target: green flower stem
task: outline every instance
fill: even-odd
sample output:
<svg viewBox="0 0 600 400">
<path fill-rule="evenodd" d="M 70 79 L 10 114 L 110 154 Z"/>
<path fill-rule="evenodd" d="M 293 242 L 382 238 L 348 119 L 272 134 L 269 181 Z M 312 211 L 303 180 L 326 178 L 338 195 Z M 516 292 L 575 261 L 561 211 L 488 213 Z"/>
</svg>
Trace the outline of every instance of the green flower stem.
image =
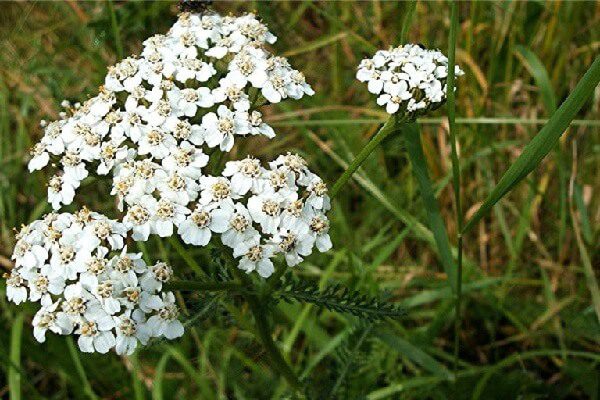
<svg viewBox="0 0 600 400">
<path fill-rule="evenodd" d="M 276 367 L 276 370 L 285 378 L 289 385 L 296 389 L 300 388 L 301 384 L 295 373 L 285 360 L 273 340 L 271 335 L 271 331 L 266 316 L 266 310 L 255 295 L 249 295 L 247 298 L 249 306 L 255 318 L 259 337 L 267 352 L 267 353 Z"/>
<path fill-rule="evenodd" d="M 165 290 L 194 291 L 238 291 L 242 289 L 242 284 L 235 282 L 208 282 L 185 280 L 172 280 L 164 285 Z"/>
<path fill-rule="evenodd" d="M 266 317 L 267 311 L 261 302 L 261 300 L 256 294 L 244 294 L 256 322 L 258 337 L 262 343 L 273 365 L 272 369 L 283 376 L 291 387 L 295 389 L 301 388 L 301 383 L 290 365 L 285 360 L 273 340 L 270 327 Z M 236 267 L 231 267 L 237 278 L 247 287 L 252 287 L 253 284 L 250 278 Z"/>
<path fill-rule="evenodd" d="M 405 119 L 396 115 L 392 115 L 386 122 L 384 125 L 371 140 L 361 151 L 335 183 L 330 192 L 330 197 L 333 198 L 338 194 L 341 189 L 373 151 L 384 139 L 397 130 L 397 128 Z"/>
</svg>

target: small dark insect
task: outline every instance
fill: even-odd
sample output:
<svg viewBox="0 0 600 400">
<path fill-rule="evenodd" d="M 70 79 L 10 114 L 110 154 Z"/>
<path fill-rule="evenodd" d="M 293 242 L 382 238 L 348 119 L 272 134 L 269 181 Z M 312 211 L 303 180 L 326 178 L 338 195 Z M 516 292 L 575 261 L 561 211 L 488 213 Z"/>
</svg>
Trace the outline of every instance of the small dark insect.
<svg viewBox="0 0 600 400">
<path fill-rule="evenodd" d="M 214 2 L 211 0 L 180 0 L 179 5 L 179 9 L 183 12 L 187 12 L 200 13 L 206 10 Z"/>
</svg>

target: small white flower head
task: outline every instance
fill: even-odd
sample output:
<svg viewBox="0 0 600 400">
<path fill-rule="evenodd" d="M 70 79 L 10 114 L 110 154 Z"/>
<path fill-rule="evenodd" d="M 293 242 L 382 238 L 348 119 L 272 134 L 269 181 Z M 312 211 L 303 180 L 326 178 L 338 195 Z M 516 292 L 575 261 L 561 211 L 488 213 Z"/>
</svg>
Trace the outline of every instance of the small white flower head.
<svg viewBox="0 0 600 400">
<path fill-rule="evenodd" d="M 6 293 L 8 300 L 14 302 L 15 304 L 19 304 L 26 301 L 28 299 L 28 295 L 26 282 L 21 275 L 17 272 L 13 270 L 9 273 L 5 273 L 3 276 L 6 281 Z"/>
<path fill-rule="evenodd" d="M 272 127 L 265 123 L 262 119 L 262 114 L 258 111 L 255 110 L 250 113 L 249 117 L 250 127 L 250 135 L 261 135 L 265 136 L 270 139 L 275 138 L 275 133 Z"/>
<path fill-rule="evenodd" d="M 280 229 L 272 238 L 273 243 L 277 246 L 277 251 L 283 253 L 288 266 L 292 267 L 303 261 L 303 257 L 307 256 L 311 254 L 314 241 L 309 234 L 309 232 L 305 229 L 298 231 L 293 231 L 285 229 Z"/>
<path fill-rule="evenodd" d="M 239 244 L 260 238 L 260 233 L 253 227 L 251 214 L 243 203 L 238 202 L 234 204 L 233 202 L 226 202 L 221 205 L 221 208 L 228 222 L 226 228 L 222 233 L 221 239 L 224 244 L 232 248 L 236 248 Z"/>
<path fill-rule="evenodd" d="M 233 253 L 235 257 L 240 257 L 238 268 L 248 273 L 255 271 L 257 271 L 261 277 L 269 277 L 274 271 L 274 265 L 270 258 L 273 256 L 275 250 L 273 245 L 264 245 L 260 244 L 257 238 L 253 240 L 249 240 L 241 243 L 235 248 Z"/>
<path fill-rule="evenodd" d="M 231 201 L 226 201 L 227 204 L 226 209 L 218 208 L 220 204 L 214 203 L 210 203 L 206 205 L 198 204 L 194 210 L 187 216 L 185 220 L 178 225 L 178 233 L 186 244 L 192 244 L 198 246 L 205 246 L 210 240 L 213 233 L 224 233 L 229 227 L 229 220 L 230 214 L 228 210 L 233 204 Z"/>
<path fill-rule="evenodd" d="M 242 196 L 246 195 L 252 188 L 253 193 L 258 190 L 265 170 L 262 167 L 259 160 L 249 156 L 241 161 L 231 161 L 226 163 L 225 168 L 222 175 L 230 179 L 232 191 L 236 194 Z"/>
<path fill-rule="evenodd" d="M 260 225 L 262 232 L 269 234 L 274 234 L 277 230 L 280 224 L 281 220 L 283 206 L 285 199 L 281 194 L 274 192 L 267 191 L 253 196 L 248 200 L 248 209 L 252 217 L 253 221 Z"/>
<path fill-rule="evenodd" d="M 153 197 L 146 195 L 141 198 L 140 201 L 129 208 L 126 215 L 123 220 L 123 221 L 127 226 L 133 232 L 132 236 L 133 240 L 140 241 L 147 241 L 152 229 L 151 217 L 156 212 L 157 202 Z"/>
<path fill-rule="evenodd" d="M 199 202 L 202 204 L 207 205 L 211 203 L 215 203 L 219 204 L 232 199 L 234 195 L 231 188 L 231 183 L 228 178 L 222 177 L 204 176 L 200 178 L 200 185 L 201 193 Z"/>
<path fill-rule="evenodd" d="M 75 195 L 75 187 L 72 182 L 65 181 L 64 177 L 60 175 L 54 175 L 48 183 L 48 200 L 52 205 L 53 209 L 56 210 L 60 209 L 62 205 L 68 205 L 72 203 Z"/>
<path fill-rule="evenodd" d="M 177 173 L 181 176 L 196 180 L 202 176 L 202 168 L 206 166 L 209 160 L 209 158 L 203 151 L 187 141 L 183 141 L 179 146 L 172 149 L 170 154 L 162 160 L 162 166 L 168 173 Z"/>
<path fill-rule="evenodd" d="M 151 233 L 157 234 L 161 237 L 169 237 L 173 235 L 176 226 L 180 225 L 185 219 L 186 215 L 190 213 L 189 209 L 166 198 L 161 198 L 154 207 L 154 215 L 150 218 L 151 229 Z"/>
<path fill-rule="evenodd" d="M 250 125 L 248 121 L 248 114 L 243 111 L 233 111 L 229 109 L 224 105 L 220 105 L 217 110 L 217 113 L 211 112 L 205 115 L 202 120 L 202 126 L 204 130 L 204 139 L 209 147 L 214 147 L 219 146 L 220 150 L 227 152 L 233 147 L 235 136 L 249 134 L 250 130 Z"/>
<path fill-rule="evenodd" d="M 309 233 L 313 239 L 317 248 L 321 252 L 326 252 L 332 248 L 332 243 L 330 237 L 328 233 L 329 229 L 329 222 L 325 215 L 321 214 L 315 214 L 310 218 L 309 223 Z"/>
<path fill-rule="evenodd" d="M 157 305 L 156 314 L 152 316 L 148 319 L 147 324 L 153 337 L 158 337 L 163 336 L 169 339 L 173 339 L 182 336 L 184 332 L 184 328 L 181 322 L 178 320 L 179 312 L 178 308 L 175 303 L 175 296 L 170 292 L 163 294 Z"/>
<path fill-rule="evenodd" d="M 359 81 L 366 82 L 371 93 L 378 95 L 377 104 L 385 107 L 389 114 L 401 114 L 413 117 L 424 114 L 441 106 L 446 101 L 446 83 L 448 72 L 448 60 L 439 50 L 428 50 L 418 45 L 408 44 L 387 50 L 378 50 L 372 58 L 362 60 L 358 68 L 356 76 Z M 455 69 L 456 76 L 460 76 L 465 73 L 456 64 Z"/>
</svg>

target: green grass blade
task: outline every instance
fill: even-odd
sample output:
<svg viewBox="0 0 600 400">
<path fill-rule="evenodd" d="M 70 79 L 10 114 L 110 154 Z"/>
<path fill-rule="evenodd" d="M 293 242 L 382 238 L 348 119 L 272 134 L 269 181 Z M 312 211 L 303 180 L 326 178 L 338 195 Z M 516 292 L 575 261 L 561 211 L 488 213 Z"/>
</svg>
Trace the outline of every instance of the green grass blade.
<svg viewBox="0 0 600 400">
<path fill-rule="evenodd" d="M 404 16 L 402 20 L 402 25 L 400 34 L 399 39 L 399 44 L 404 44 L 407 39 L 408 32 L 410 29 L 413 18 L 416 10 L 417 0 L 411 0 L 405 4 L 405 12 Z"/>
<path fill-rule="evenodd" d="M 23 313 L 19 313 L 13 321 L 11 329 L 10 355 L 11 367 L 9 368 L 8 379 L 8 383 L 10 398 L 10 400 L 21 400 L 21 373 L 20 369 L 21 363 L 21 348 L 23 324 Z"/>
<path fill-rule="evenodd" d="M 326 356 L 330 354 L 350 335 L 352 331 L 352 327 L 348 326 L 347 328 L 334 337 L 327 341 L 327 342 L 321 349 L 308 363 L 303 373 L 301 374 L 300 379 L 303 380 L 310 375 L 312 371 Z"/>
<path fill-rule="evenodd" d="M 341 40 L 347 37 L 347 32 L 338 32 L 320 38 L 316 40 L 302 45 L 289 51 L 286 52 L 281 56 L 288 57 L 294 56 L 313 51 L 331 44 Z"/>
<path fill-rule="evenodd" d="M 135 400 L 145 400 L 145 393 L 142 381 L 140 379 L 141 374 L 140 367 L 140 363 L 136 353 L 128 357 L 131 363 L 132 367 L 130 372 L 131 374 L 133 391 Z"/>
<path fill-rule="evenodd" d="M 467 232 L 483 217 L 490 211 L 492 207 L 524 178 L 538 166 L 542 160 L 556 144 L 560 137 L 565 131 L 577 113 L 581 109 L 588 98 L 594 91 L 600 80 L 600 57 L 597 57 L 571 94 L 553 115 L 548 122 L 524 149 L 521 155 L 506 172 L 482 205 L 464 227 L 463 232 Z"/>
<path fill-rule="evenodd" d="M 196 385 L 205 399 L 215 399 L 214 391 L 206 377 L 202 375 L 179 349 L 169 344 L 166 348 L 168 354 L 177 362 Z"/>
<path fill-rule="evenodd" d="M 458 236 L 457 238 L 456 289 L 455 314 L 454 323 L 454 373 L 458 368 L 460 344 L 461 313 L 462 291 L 462 277 L 463 239 L 460 234 L 464 223 L 461 196 L 461 189 L 460 162 L 458 152 L 456 121 L 455 74 L 455 64 L 457 33 L 458 29 L 458 5 L 456 1 L 451 1 L 451 9 L 448 60 L 447 103 L 449 132 L 451 148 L 452 180 L 456 210 L 456 220 Z"/>
<path fill-rule="evenodd" d="M 94 392 L 87 377 L 87 375 L 83 366 L 80 359 L 79 354 L 73 339 L 70 335 L 66 339 L 67 345 L 74 365 L 83 386 L 83 390 L 87 396 L 91 400 L 98 400 L 97 396 Z"/>
<path fill-rule="evenodd" d="M 399 352 L 402 356 L 407 358 L 419 365 L 424 369 L 439 377 L 447 379 L 452 379 L 452 373 L 447 368 L 421 349 L 408 341 L 401 338 L 387 331 L 375 331 L 375 336 L 391 348 Z"/>
<path fill-rule="evenodd" d="M 189 267 L 195 272 L 197 276 L 206 276 L 206 275 L 200 266 L 193 257 L 189 254 L 181 243 L 178 239 L 174 237 L 170 237 L 169 240 L 170 244 L 174 247 L 176 251 L 182 258 Z"/>
<path fill-rule="evenodd" d="M 107 8 L 108 6 L 111 21 L 111 25 L 113 37 L 115 44 L 117 56 L 120 59 L 122 59 L 124 55 L 123 47 L 121 39 L 120 30 L 116 16 L 116 13 L 114 7 L 113 0 L 109 0 L 107 3 Z"/>
<path fill-rule="evenodd" d="M 574 204 L 571 207 L 571 218 L 573 225 L 574 234 L 582 263 L 585 280 L 591 295 L 592 304 L 598 320 L 600 323 L 600 290 L 592 262 L 592 260 L 585 245 L 581 230 L 579 219 L 575 212 Z"/>
<path fill-rule="evenodd" d="M 591 225 L 588 211 L 583 198 L 582 186 L 576 183 L 575 182 L 573 194 L 574 200 L 581 222 L 581 228 L 585 241 L 590 245 L 593 241 L 593 233 Z"/>
<path fill-rule="evenodd" d="M 169 361 L 170 355 L 169 353 L 165 353 L 159 361 L 157 365 L 153 382 L 152 391 L 152 400 L 163 400 L 163 387 L 162 389 L 163 384 L 164 376 L 167 363 Z"/>
<path fill-rule="evenodd" d="M 554 112 L 557 107 L 557 102 L 555 93 L 550 78 L 546 69 L 536 54 L 531 51 L 531 50 L 520 45 L 516 45 L 515 48 L 515 53 L 525 67 L 533 77 L 540 91 L 541 98 L 543 102 L 548 115 Z"/>
<path fill-rule="evenodd" d="M 440 213 L 439 206 L 436 199 L 432 183 L 429 176 L 420 138 L 420 132 L 416 123 L 406 124 L 403 131 L 406 142 L 407 151 L 413 168 L 413 172 L 420 188 L 424 206 L 426 210 L 430 228 L 433 234 L 438 251 L 439 257 L 451 286 L 454 292 L 456 289 L 456 267 L 453 260 L 450 244 L 444 222 Z"/>
</svg>

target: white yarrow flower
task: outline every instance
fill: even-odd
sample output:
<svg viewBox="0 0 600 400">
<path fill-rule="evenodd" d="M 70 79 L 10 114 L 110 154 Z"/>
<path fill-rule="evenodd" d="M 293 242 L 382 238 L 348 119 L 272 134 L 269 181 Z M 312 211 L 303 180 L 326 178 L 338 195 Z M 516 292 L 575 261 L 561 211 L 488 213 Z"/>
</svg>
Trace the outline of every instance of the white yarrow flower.
<svg viewBox="0 0 600 400">
<path fill-rule="evenodd" d="M 378 50 L 372 58 L 362 60 L 357 69 L 356 77 L 359 81 L 367 83 L 369 92 L 378 95 L 377 104 L 385 107 L 389 114 L 403 113 L 413 117 L 438 107 L 446 100 L 446 85 L 448 62 L 447 58 L 440 52 L 436 50 L 427 50 L 418 45 L 409 44 L 386 50 Z M 465 74 L 459 67 L 455 66 L 456 77 Z"/>
</svg>

